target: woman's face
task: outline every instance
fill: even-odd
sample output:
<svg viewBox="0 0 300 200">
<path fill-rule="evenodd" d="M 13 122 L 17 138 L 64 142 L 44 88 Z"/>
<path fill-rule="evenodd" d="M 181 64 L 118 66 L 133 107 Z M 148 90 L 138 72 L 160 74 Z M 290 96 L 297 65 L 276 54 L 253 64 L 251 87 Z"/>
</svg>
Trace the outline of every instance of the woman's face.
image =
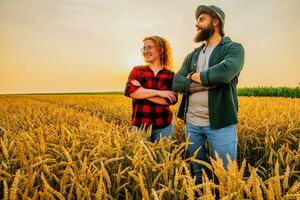
<svg viewBox="0 0 300 200">
<path fill-rule="evenodd" d="M 146 62 L 149 63 L 154 63 L 155 61 L 160 59 L 159 51 L 157 46 L 155 42 L 149 39 L 148 39 L 143 42 L 143 45 L 144 43 L 142 50 L 142 52 Z"/>
</svg>

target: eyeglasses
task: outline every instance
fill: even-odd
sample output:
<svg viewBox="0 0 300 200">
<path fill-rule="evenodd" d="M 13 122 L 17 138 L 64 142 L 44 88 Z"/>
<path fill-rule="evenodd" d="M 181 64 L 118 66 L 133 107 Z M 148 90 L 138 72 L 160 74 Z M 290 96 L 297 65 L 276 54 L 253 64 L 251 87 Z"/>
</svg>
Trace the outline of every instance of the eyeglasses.
<svg viewBox="0 0 300 200">
<path fill-rule="evenodd" d="M 148 51 L 152 50 L 155 46 L 147 45 L 149 46 L 144 46 L 140 49 L 142 53 L 146 51 Z"/>
</svg>

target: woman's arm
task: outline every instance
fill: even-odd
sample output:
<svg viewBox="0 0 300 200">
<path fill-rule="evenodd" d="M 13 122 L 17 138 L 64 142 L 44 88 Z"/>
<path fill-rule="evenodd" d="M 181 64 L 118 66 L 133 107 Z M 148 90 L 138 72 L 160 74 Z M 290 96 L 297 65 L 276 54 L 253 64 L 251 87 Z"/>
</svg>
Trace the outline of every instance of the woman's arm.
<svg viewBox="0 0 300 200">
<path fill-rule="evenodd" d="M 161 97 L 151 97 L 146 99 L 157 104 L 164 105 L 170 105 L 166 99 Z"/>
<path fill-rule="evenodd" d="M 159 96 L 159 92 L 158 90 L 143 88 L 141 85 L 138 89 L 133 92 L 129 94 L 130 97 L 136 99 L 146 99 L 152 97 Z"/>
<path fill-rule="evenodd" d="M 166 98 L 170 100 L 170 102 L 175 102 L 177 100 L 175 91 L 163 90 L 148 89 L 141 87 L 140 86 L 137 90 L 129 94 L 130 97 L 136 99 L 147 99 L 151 97 L 157 97 Z"/>
<path fill-rule="evenodd" d="M 130 97 L 137 99 L 146 99 L 155 103 L 163 105 L 168 105 L 177 101 L 177 95 L 175 92 L 166 90 L 162 91 L 163 90 L 147 89 L 142 87 L 140 83 L 136 80 L 131 80 L 131 84 L 135 86 L 139 87 L 137 90 L 129 94 Z M 167 101 L 169 100 L 170 102 Z"/>
</svg>

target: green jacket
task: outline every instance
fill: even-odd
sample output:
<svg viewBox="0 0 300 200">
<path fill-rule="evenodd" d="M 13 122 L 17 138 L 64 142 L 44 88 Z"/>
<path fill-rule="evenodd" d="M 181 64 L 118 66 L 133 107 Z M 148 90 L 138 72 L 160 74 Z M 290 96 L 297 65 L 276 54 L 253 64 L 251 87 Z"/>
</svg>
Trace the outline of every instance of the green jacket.
<svg viewBox="0 0 300 200">
<path fill-rule="evenodd" d="M 209 68 L 201 72 L 200 76 L 203 86 L 218 86 L 208 91 L 208 97 L 210 124 L 210 128 L 221 128 L 238 122 L 237 112 L 238 112 L 237 86 L 238 78 L 244 63 L 244 49 L 242 45 L 233 41 L 228 37 L 223 37 L 219 44 L 214 49 L 209 60 Z M 184 61 L 180 70 L 175 75 L 173 82 L 173 90 L 183 94 L 181 104 L 179 108 L 177 117 L 186 120 L 186 115 L 189 102 L 188 103 L 189 95 L 189 86 L 192 81 L 186 78 L 187 74 L 193 71 L 196 71 L 198 56 L 203 46 L 195 49 L 192 53 L 188 54 Z"/>
</svg>

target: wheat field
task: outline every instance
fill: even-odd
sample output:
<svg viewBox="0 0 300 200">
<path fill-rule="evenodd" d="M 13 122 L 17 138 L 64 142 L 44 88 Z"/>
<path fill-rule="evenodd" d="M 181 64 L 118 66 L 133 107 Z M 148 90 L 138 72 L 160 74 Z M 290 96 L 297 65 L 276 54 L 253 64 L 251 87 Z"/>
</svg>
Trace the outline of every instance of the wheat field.
<svg viewBox="0 0 300 200">
<path fill-rule="evenodd" d="M 174 140 L 163 139 L 158 143 L 151 143 L 147 141 L 147 132 L 132 133 L 130 129 L 131 107 L 131 100 L 121 95 L 65 95 L 59 96 L 43 95 L 1 95 L 0 103 L 0 199 L 156 199 L 215 199 L 217 194 L 219 199 L 300 199 L 300 99 L 261 97 L 239 97 L 238 152 L 238 160 L 229 162 L 228 171 L 224 170 L 221 159 L 212 160 L 207 164 L 186 155 L 187 143 L 185 139 L 184 126 L 183 122 L 174 117 L 175 127 Z M 195 185 L 194 180 L 191 175 L 190 166 L 191 161 L 202 163 L 214 173 L 210 179 L 204 171 L 204 182 L 200 185 Z M 175 116 L 180 103 L 171 108 Z"/>
</svg>

